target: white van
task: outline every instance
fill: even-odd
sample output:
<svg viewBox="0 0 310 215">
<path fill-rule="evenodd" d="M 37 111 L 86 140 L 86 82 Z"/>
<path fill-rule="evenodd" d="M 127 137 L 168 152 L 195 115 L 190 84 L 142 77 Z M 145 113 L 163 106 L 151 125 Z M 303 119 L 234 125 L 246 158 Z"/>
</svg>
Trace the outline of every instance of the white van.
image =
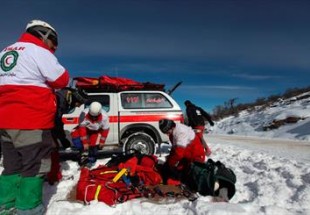
<svg viewBox="0 0 310 215">
<path fill-rule="evenodd" d="M 132 149 L 140 151 L 145 154 L 155 154 L 156 144 L 160 144 L 164 142 L 168 142 L 168 136 L 161 132 L 158 126 L 158 120 L 165 118 L 171 119 L 177 122 L 184 122 L 184 119 L 182 111 L 180 107 L 172 97 L 163 91 L 158 91 L 149 90 L 145 91 L 132 91 L 110 92 L 103 92 L 85 91 L 84 93 L 88 101 L 83 105 L 75 109 L 69 114 L 62 115 L 65 129 L 68 134 L 78 125 L 79 117 L 80 113 L 93 101 L 97 101 L 101 103 L 103 108 L 109 116 L 110 130 L 103 150 L 109 150 L 119 148 L 126 152 Z"/>
</svg>

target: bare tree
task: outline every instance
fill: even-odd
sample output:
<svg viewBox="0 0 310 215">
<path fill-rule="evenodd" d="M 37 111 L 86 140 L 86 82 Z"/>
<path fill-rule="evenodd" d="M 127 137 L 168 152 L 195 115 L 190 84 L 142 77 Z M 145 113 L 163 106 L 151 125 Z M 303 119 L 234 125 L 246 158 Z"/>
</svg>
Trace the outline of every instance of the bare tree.
<svg viewBox="0 0 310 215">
<path fill-rule="evenodd" d="M 263 109 L 269 106 L 270 104 L 275 102 L 282 98 L 284 99 L 299 95 L 303 93 L 308 92 L 310 91 L 310 86 L 303 88 L 294 88 L 288 89 L 281 95 L 271 95 L 267 98 L 261 97 L 262 98 L 257 98 L 255 102 L 251 103 L 241 104 L 236 104 L 236 102 L 238 98 L 234 98 L 227 100 L 229 101 L 224 102 L 224 105 L 219 105 L 214 108 L 212 116 L 214 120 L 219 120 L 228 116 L 235 115 L 235 116 L 239 114 L 242 110 L 248 110 L 255 109 L 255 107 L 259 106 Z"/>
</svg>

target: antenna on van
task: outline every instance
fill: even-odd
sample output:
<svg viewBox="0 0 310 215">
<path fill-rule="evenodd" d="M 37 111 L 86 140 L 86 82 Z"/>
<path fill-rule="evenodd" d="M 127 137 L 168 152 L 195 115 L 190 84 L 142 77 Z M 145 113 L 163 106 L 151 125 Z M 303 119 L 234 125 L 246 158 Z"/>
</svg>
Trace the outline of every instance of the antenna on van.
<svg viewBox="0 0 310 215">
<path fill-rule="evenodd" d="M 179 82 L 173 86 L 170 90 L 167 90 L 167 94 L 170 95 L 175 91 L 177 87 L 179 87 L 182 83 L 182 81 Z"/>
</svg>

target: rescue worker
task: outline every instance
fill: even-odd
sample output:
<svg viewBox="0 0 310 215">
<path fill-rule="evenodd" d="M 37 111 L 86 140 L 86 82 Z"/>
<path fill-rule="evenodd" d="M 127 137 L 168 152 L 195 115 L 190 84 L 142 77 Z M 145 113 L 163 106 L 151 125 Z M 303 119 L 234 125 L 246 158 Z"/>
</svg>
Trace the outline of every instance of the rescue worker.
<svg viewBox="0 0 310 215">
<path fill-rule="evenodd" d="M 186 169 L 191 162 L 199 162 L 204 163 L 206 158 L 203 146 L 198 135 L 196 135 L 192 128 L 180 123 L 176 123 L 172 120 L 168 119 L 163 119 L 159 121 L 159 128 L 163 133 L 168 135 L 172 146 L 171 150 L 164 165 L 163 177 L 164 183 L 167 183 L 167 179 L 171 176 L 171 178 L 179 180 L 182 176 L 182 171 Z M 166 175 L 168 172 L 168 176 Z"/>
<path fill-rule="evenodd" d="M 62 178 L 62 174 L 60 168 L 60 164 L 59 155 L 60 143 L 63 149 L 67 149 L 67 148 L 71 147 L 71 142 L 67 139 L 62 118 L 63 114 L 66 114 L 73 110 L 76 107 L 80 107 L 86 100 L 79 94 L 77 90 L 70 88 L 66 87 L 66 88 L 56 91 L 57 109 L 55 117 L 55 125 L 52 131 L 52 136 L 56 145 L 56 147 L 51 155 L 51 171 L 47 175 L 47 180 L 50 185 L 52 185 L 56 182 L 60 181 Z"/>
<path fill-rule="evenodd" d="M 109 118 L 106 112 L 102 109 L 102 105 L 98 102 L 95 101 L 90 104 L 89 108 L 87 108 L 81 113 L 79 126 L 72 133 L 78 133 L 81 142 L 83 147 L 81 151 L 81 157 L 79 160 L 80 166 L 85 164 L 89 167 L 93 166 L 97 160 L 98 150 L 98 146 L 101 150 L 104 145 L 109 132 Z M 99 146 L 96 145 L 99 137 Z"/>
<path fill-rule="evenodd" d="M 62 118 L 63 114 L 67 114 L 71 111 L 76 107 L 80 107 L 85 101 L 85 99 L 81 96 L 77 90 L 70 88 L 66 88 L 56 91 L 57 107 L 57 109 L 55 119 L 55 125 L 53 129 L 52 130 L 52 134 L 54 139 L 57 144 L 58 147 L 60 147 L 59 143 L 61 144 L 64 149 L 71 147 L 71 143 L 67 138 L 64 129 L 64 124 L 62 120 Z"/>
<path fill-rule="evenodd" d="M 0 178 L 0 214 L 44 214 L 45 209 L 42 203 L 43 181 L 43 177 L 50 169 L 50 154 L 53 148 L 53 143 L 51 130 L 54 126 L 54 120 L 56 109 L 56 99 L 53 90 L 63 88 L 69 83 L 69 73 L 58 61 L 54 54 L 58 46 L 58 36 L 56 30 L 49 24 L 40 20 L 32 20 L 27 25 L 25 31 L 17 42 L 5 48 L 0 54 L 0 136 L 2 144 L 3 162 L 4 169 Z"/>
<path fill-rule="evenodd" d="M 214 122 L 212 120 L 210 115 L 200 107 L 197 106 L 192 103 L 191 101 L 187 100 L 184 103 L 186 107 L 186 113 L 188 120 L 188 125 L 193 128 L 196 133 L 201 139 L 201 141 L 204 146 L 206 155 L 209 156 L 210 156 L 211 152 L 211 150 L 209 146 L 207 144 L 203 137 L 204 132 L 205 128 L 205 119 L 208 121 L 211 126 L 214 126 Z"/>
</svg>

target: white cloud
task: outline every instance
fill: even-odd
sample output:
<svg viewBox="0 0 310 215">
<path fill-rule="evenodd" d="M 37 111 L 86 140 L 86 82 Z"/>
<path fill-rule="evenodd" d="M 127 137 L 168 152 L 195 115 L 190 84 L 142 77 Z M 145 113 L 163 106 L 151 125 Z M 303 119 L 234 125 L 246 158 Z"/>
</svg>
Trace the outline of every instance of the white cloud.
<svg viewBox="0 0 310 215">
<path fill-rule="evenodd" d="M 187 89 L 198 90 L 196 89 L 205 90 L 238 90 L 236 91 L 243 90 L 255 90 L 258 88 L 252 87 L 242 86 L 224 85 L 186 85 L 183 87 Z"/>
<path fill-rule="evenodd" d="M 271 75 L 259 75 L 249 74 L 251 73 L 247 74 L 245 73 L 239 74 L 235 73 L 237 74 L 234 74 L 231 76 L 241 78 L 249 80 L 260 80 L 275 79 L 281 78 L 281 76 Z"/>
</svg>

